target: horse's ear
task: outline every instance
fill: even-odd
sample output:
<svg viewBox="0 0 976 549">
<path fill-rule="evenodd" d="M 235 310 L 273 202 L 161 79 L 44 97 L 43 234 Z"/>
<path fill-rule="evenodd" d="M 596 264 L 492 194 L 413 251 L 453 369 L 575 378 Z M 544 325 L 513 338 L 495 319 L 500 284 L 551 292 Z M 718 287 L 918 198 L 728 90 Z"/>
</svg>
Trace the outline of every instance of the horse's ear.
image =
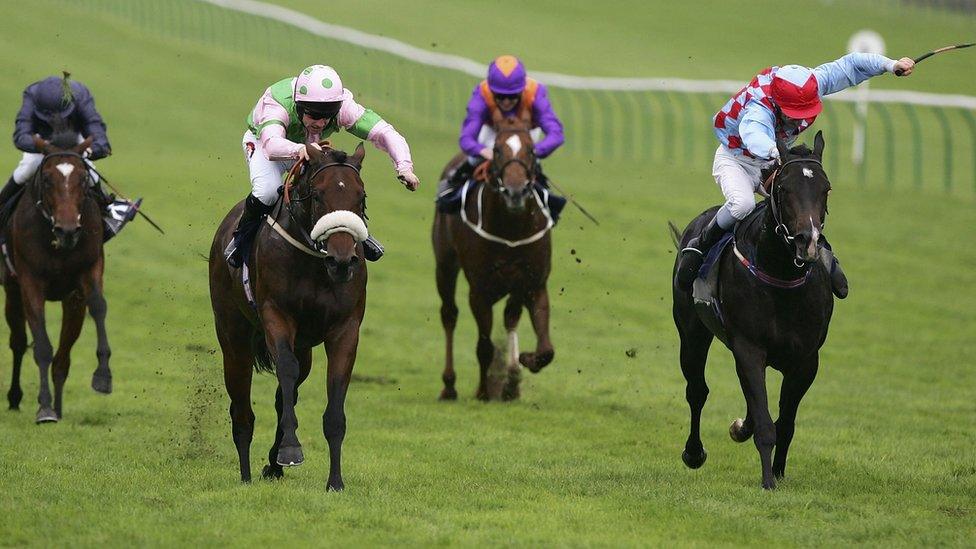
<svg viewBox="0 0 976 549">
<path fill-rule="evenodd" d="M 79 144 L 73 149 L 76 154 L 81 154 L 85 151 L 90 148 L 93 142 L 93 138 L 89 135 L 84 141 Z"/>
<path fill-rule="evenodd" d="M 784 140 L 777 137 L 776 140 L 776 146 L 779 153 L 781 163 L 786 161 L 789 154 L 789 148 Z"/>
<path fill-rule="evenodd" d="M 822 131 L 818 130 L 814 140 L 814 153 L 818 158 L 822 160 L 822 155 L 825 144 L 825 142 Z"/>
<path fill-rule="evenodd" d="M 39 136 L 36 133 L 33 137 L 33 142 L 36 149 L 37 150 L 45 155 L 47 153 L 50 146 L 50 143 Z"/>
<path fill-rule="evenodd" d="M 362 164 L 365 154 L 365 148 L 362 141 L 360 142 L 351 157 L 352 163 L 362 168 Z"/>
<path fill-rule="evenodd" d="M 318 148 L 309 144 L 310 145 L 306 145 L 306 150 L 308 154 L 310 161 L 317 162 L 321 162 L 324 157 L 324 153 Z"/>
</svg>

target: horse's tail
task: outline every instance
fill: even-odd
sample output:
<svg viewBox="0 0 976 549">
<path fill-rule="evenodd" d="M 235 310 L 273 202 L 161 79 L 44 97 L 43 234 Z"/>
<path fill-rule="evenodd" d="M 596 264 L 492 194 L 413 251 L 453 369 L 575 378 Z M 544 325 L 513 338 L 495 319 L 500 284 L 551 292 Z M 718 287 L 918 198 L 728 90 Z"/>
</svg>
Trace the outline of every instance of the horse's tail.
<svg viewBox="0 0 976 549">
<path fill-rule="evenodd" d="M 259 373 L 265 372 L 272 373 L 275 371 L 275 365 L 267 347 L 266 340 L 263 331 L 259 329 L 255 329 L 251 335 L 251 348 L 254 359 L 254 369 Z"/>
<path fill-rule="evenodd" d="M 674 223 L 669 220 L 668 224 L 672 241 L 676 249 L 680 248 L 681 233 Z"/>
</svg>

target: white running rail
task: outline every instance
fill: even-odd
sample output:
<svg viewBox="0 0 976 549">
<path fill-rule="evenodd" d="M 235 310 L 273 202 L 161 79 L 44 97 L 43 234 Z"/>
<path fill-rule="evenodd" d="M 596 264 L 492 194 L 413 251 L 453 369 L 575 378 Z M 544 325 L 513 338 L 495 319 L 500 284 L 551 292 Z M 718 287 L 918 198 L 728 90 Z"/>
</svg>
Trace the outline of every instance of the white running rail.
<svg viewBox="0 0 976 549">
<path fill-rule="evenodd" d="M 370 34 L 352 28 L 323 22 L 308 14 L 280 6 L 255 0 L 199 0 L 223 8 L 285 23 L 321 37 L 342 41 L 363 47 L 381 51 L 415 62 L 435 67 L 457 71 L 478 78 L 483 78 L 486 71 L 485 64 L 456 55 L 428 51 L 394 39 Z M 733 93 L 739 91 L 746 82 L 726 80 L 698 80 L 671 78 L 584 77 L 550 72 L 532 71 L 534 77 L 550 86 L 572 89 L 612 91 L 666 91 L 696 93 Z M 963 108 L 976 111 L 976 97 L 972 96 L 889 90 L 870 90 L 867 95 L 869 102 L 884 103 L 901 103 L 930 106 Z M 863 97 L 849 89 L 827 97 L 827 99 L 848 102 L 864 101 Z"/>
</svg>

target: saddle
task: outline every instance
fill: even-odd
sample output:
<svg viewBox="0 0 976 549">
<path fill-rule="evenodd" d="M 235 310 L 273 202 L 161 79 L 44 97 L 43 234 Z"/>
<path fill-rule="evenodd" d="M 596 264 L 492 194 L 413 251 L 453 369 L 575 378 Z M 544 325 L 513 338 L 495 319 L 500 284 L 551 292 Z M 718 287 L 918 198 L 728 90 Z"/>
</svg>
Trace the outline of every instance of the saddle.
<svg viewBox="0 0 976 549">
<path fill-rule="evenodd" d="M 767 206 L 766 200 L 760 202 L 751 214 L 735 225 L 732 231 L 723 236 L 713 247 L 706 251 L 704 260 L 697 277 L 693 283 L 692 293 L 694 305 L 699 316 L 703 322 L 724 344 L 729 345 L 721 304 L 721 298 L 718 285 L 720 270 L 720 260 L 730 243 L 736 243 L 736 236 L 742 229 L 761 219 Z"/>
</svg>

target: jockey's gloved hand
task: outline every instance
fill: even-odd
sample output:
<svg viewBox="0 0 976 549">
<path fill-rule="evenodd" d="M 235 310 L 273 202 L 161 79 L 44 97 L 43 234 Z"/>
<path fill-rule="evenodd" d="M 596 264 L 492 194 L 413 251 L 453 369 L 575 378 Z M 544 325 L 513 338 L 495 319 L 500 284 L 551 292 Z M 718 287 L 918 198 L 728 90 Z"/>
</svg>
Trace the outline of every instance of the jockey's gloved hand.
<svg viewBox="0 0 976 549">
<path fill-rule="evenodd" d="M 419 178 L 414 174 L 412 170 L 406 170 L 398 175 L 398 180 L 400 180 L 407 189 L 411 191 L 416 191 L 420 184 Z"/>
<path fill-rule="evenodd" d="M 98 160 L 106 157 L 111 154 L 111 150 L 106 147 L 102 146 L 98 144 L 94 144 L 87 150 L 91 152 L 87 156 L 91 160 Z"/>
<path fill-rule="evenodd" d="M 915 66 L 915 62 L 912 58 L 904 57 L 894 63 L 892 69 L 892 73 L 896 74 L 896 76 L 909 76 L 913 71 L 913 67 Z"/>
</svg>

